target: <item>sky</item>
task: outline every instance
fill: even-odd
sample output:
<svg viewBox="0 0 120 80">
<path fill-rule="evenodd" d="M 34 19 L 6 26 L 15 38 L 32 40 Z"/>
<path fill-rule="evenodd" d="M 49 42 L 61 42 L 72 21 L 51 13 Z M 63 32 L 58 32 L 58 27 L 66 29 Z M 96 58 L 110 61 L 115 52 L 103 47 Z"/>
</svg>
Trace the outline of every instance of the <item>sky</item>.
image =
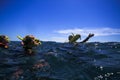
<svg viewBox="0 0 120 80">
<path fill-rule="evenodd" d="M 19 35 L 23 37 L 27 35 L 33 35 L 37 38 L 43 41 L 50 41 L 63 42 L 67 42 L 68 36 L 72 33 L 79 34 L 83 37 L 77 42 L 84 40 L 87 36 L 89 33 L 93 33 L 96 35 L 90 39 L 89 42 L 110 42 L 115 41 L 120 42 L 120 0 L 0 0 L 0 35 L 3 34 L 9 36 L 10 40 L 16 41 L 20 40 L 15 36 Z"/>
</svg>

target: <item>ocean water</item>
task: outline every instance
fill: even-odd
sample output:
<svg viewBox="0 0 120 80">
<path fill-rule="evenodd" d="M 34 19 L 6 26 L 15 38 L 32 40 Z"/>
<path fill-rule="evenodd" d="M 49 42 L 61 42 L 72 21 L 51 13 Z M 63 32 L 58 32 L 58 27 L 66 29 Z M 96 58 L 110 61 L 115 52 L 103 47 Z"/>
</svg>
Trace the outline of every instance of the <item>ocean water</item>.
<svg viewBox="0 0 120 80">
<path fill-rule="evenodd" d="M 21 42 L 16 42 L 14 41 L 9 44 L 9 49 L 4 49 L 0 48 L 0 80 L 120 80 L 120 43 L 118 42 L 112 42 L 102 43 L 96 42 L 81 44 L 81 43 L 75 46 L 72 44 L 65 43 L 47 42 L 43 42 L 42 45 L 39 46 L 34 49 L 35 55 L 31 56 L 27 55 L 25 55 L 22 47 L 20 43 Z"/>
</svg>

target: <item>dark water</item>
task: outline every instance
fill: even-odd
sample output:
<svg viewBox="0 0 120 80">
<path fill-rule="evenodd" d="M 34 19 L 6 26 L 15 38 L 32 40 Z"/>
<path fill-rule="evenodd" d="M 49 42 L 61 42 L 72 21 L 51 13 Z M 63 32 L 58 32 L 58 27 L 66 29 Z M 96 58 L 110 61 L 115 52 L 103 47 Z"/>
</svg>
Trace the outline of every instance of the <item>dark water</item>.
<svg viewBox="0 0 120 80">
<path fill-rule="evenodd" d="M 120 80 L 120 43 L 116 42 L 100 43 L 92 43 L 80 44 L 76 46 L 74 46 L 71 44 L 65 43 L 45 42 L 40 46 L 36 48 L 35 53 L 37 53 L 33 56 L 29 56 L 25 55 L 22 47 L 20 43 L 21 42 L 12 42 L 8 45 L 10 45 L 10 48 L 8 49 L 1 49 L 0 47 L 0 80 Z"/>
</svg>

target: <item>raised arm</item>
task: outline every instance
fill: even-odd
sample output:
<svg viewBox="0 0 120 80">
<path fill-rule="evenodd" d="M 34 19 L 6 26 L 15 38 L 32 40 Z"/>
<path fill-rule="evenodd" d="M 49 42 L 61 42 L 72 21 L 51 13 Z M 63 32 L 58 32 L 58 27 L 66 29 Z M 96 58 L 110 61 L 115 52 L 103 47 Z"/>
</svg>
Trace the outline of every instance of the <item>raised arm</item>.
<svg viewBox="0 0 120 80">
<path fill-rule="evenodd" d="M 87 42 L 90 38 L 94 36 L 95 35 L 90 33 L 83 41 L 80 42 L 83 43 Z"/>
</svg>

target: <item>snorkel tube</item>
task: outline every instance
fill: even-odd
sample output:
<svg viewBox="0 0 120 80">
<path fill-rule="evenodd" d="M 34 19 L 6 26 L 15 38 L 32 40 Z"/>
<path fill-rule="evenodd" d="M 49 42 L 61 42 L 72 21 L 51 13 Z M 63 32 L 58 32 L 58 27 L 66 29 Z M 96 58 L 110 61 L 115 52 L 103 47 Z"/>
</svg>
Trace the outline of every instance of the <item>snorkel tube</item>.
<svg viewBox="0 0 120 80">
<path fill-rule="evenodd" d="M 24 39 L 20 36 L 17 36 L 18 39 L 22 40 Z"/>
</svg>

